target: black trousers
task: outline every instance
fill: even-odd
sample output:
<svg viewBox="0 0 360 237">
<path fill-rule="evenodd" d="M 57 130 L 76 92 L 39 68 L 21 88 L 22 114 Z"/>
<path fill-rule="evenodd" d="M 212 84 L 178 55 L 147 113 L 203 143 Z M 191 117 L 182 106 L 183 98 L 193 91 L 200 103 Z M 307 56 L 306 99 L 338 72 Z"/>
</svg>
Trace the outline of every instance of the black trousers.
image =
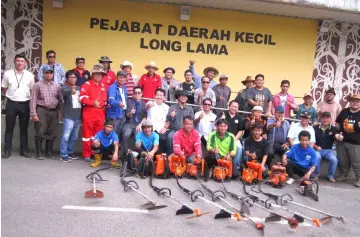
<svg viewBox="0 0 360 237">
<path fill-rule="evenodd" d="M 100 145 L 99 147 L 91 146 L 93 154 L 101 154 L 102 156 L 102 160 L 111 160 L 112 158 L 108 157 L 114 154 L 115 147 L 112 143 L 109 147 L 103 147 L 100 143 Z"/>
<path fill-rule="evenodd" d="M 28 150 L 28 128 L 30 113 L 29 101 L 22 102 L 18 102 L 7 99 L 6 114 L 6 126 L 4 148 L 10 151 L 12 150 L 12 143 L 13 133 L 17 117 L 19 117 L 20 143 L 20 151 L 22 152 Z"/>
<path fill-rule="evenodd" d="M 287 172 L 289 177 L 292 178 L 294 177 L 294 174 L 296 174 L 300 176 L 304 176 L 309 170 L 309 169 L 304 168 L 295 163 L 288 159 L 287 162 L 286 168 L 286 172 Z"/>
<path fill-rule="evenodd" d="M 56 136 L 57 127 L 58 121 L 58 110 L 56 109 L 48 109 L 41 107 L 37 106 L 37 114 L 39 118 L 40 121 L 34 123 L 35 134 L 34 138 L 36 139 L 34 140 L 54 140 Z"/>
</svg>

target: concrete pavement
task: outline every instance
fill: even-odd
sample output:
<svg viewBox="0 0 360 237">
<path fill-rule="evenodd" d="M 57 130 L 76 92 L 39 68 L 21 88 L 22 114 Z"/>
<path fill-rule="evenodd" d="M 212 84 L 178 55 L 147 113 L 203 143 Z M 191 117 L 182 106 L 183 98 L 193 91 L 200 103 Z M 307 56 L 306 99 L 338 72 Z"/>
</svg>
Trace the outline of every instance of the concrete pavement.
<svg viewBox="0 0 360 237">
<path fill-rule="evenodd" d="M 161 187 L 167 187 L 171 189 L 174 196 L 194 207 L 199 207 L 203 212 L 208 211 L 212 213 L 202 217 L 189 220 L 184 216 L 176 216 L 175 212 L 181 206 L 168 198 L 160 197 L 148 186 L 148 179 L 142 180 L 131 177 L 139 183 L 140 191 L 159 204 L 169 205 L 164 209 L 142 213 L 130 212 L 125 210 L 121 212 L 107 211 L 62 210 L 65 205 L 77 206 L 130 208 L 136 210 L 147 201 L 132 191 L 124 192 L 120 183 L 119 170 L 111 169 L 100 173 L 107 182 L 100 183 L 98 187 L 106 195 L 101 199 L 84 199 L 84 192 L 91 189 L 91 183 L 85 179 L 86 175 L 94 170 L 81 160 L 64 163 L 56 159 L 46 159 L 41 161 L 23 158 L 14 153 L 10 159 L 1 159 L 2 179 L 2 236 L 13 237 L 23 236 L 40 237 L 102 236 L 106 237 L 115 236 L 196 236 L 260 236 L 259 232 L 247 221 L 238 221 L 228 219 L 214 220 L 214 216 L 219 210 L 198 200 L 194 203 L 178 188 L 174 179 L 166 180 L 154 179 L 154 185 Z M 293 196 L 295 201 L 345 217 L 347 221 L 345 225 L 335 220 L 330 224 L 317 228 L 308 221 L 306 226 L 300 226 L 295 230 L 290 229 L 287 224 L 265 223 L 265 236 L 360 236 L 360 190 L 352 186 L 350 182 L 331 184 L 326 181 L 320 181 L 319 204 L 299 195 L 294 189 L 296 185 L 287 186 L 283 189 L 274 189 L 268 186 L 264 186 L 264 190 L 280 194 L 289 193 Z M 226 184 L 229 190 L 235 192 L 241 196 L 245 196 L 238 180 Z M 200 185 L 194 180 L 182 179 L 181 183 L 190 190 L 201 189 Z M 254 207 L 250 209 L 254 218 L 265 218 L 269 214 Z M 320 217 L 321 215 L 289 205 L 293 209 L 311 217 Z M 205 185 L 214 190 L 222 188 L 219 183 L 210 181 Z M 240 205 L 228 197 L 226 199 L 234 205 Z M 281 212 L 290 217 L 292 214 Z"/>
</svg>

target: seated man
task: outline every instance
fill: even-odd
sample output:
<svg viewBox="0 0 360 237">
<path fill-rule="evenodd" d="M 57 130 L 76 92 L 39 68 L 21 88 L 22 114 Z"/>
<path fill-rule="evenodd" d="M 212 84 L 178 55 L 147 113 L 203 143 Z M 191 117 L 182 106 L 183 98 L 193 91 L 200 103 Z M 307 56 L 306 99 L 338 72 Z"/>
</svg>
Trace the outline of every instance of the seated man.
<svg viewBox="0 0 360 237">
<path fill-rule="evenodd" d="M 202 156 L 200 136 L 200 134 L 193 128 L 194 124 L 194 120 L 192 117 L 188 116 L 183 119 L 183 128 L 182 128 L 175 133 L 173 139 L 173 150 L 175 155 L 180 156 L 185 156 L 187 161 L 185 162 L 190 163 L 194 162 L 195 157 L 201 158 Z"/>
<path fill-rule="evenodd" d="M 137 176 L 141 178 L 145 177 L 147 170 L 150 176 L 153 169 L 153 159 L 155 154 L 158 150 L 159 146 L 159 135 L 153 131 L 153 123 L 149 120 L 145 120 L 142 124 L 142 131 L 136 134 L 135 144 L 136 148 L 140 155 L 137 172 Z M 134 157 L 131 155 L 134 153 L 130 153 L 129 160 L 129 168 L 132 169 L 134 168 Z M 145 161 L 147 164 L 146 166 Z"/>
<path fill-rule="evenodd" d="M 284 113 L 285 111 L 283 106 L 277 106 L 275 109 L 275 118 L 269 118 L 267 121 L 267 130 L 269 131 L 268 138 L 269 147 L 267 164 L 269 167 L 279 161 L 280 162 L 283 154 L 289 149 L 289 145 L 287 140 L 287 136 L 290 128 L 290 125 L 288 121 L 284 120 Z M 276 155 L 276 158 L 273 156 Z"/>
<path fill-rule="evenodd" d="M 311 116 L 312 115 L 308 112 L 306 111 L 301 114 L 301 118 L 300 122 L 294 123 L 291 124 L 288 134 L 288 139 L 290 146 L 300 143 L 299 138 L 298 136 L 301 131 L 308 131 L 310 134 L 310 146 L 313 147 L 314 147 L 315 143 L 315 135 L 314 128 L 310 125 L 309 124 Z"/>
<path fill-rule="evenodd" d="M 329 181 L 334 183 L 336 182 L 334 178 L 338 162 L 336 155 L 332 152 L 332 147 L 336 138 L 340 139 L 339 138 L 339 133 L 336 127 L 331 125 L 331 116 L 330 112 L 322 112 L 320 120 L 322 124 L 314 126 L 316 141 L 314 148 L 316 152 L 317 159 L 319 160 L 317 168 L 315 173 L 318 175 L 320 174 L 320 168 L 321 158 L 329 161 L 328 177 L 327 177 Z"/>
<path fill-rule="evenodd" d="M 210 133 L 207 144 L 207 150 L 210 154 L 205 158 L 206 160 L 207 166 L 205 174 L 205 179 L 208 179 L 208 171 L 212 169 L 217 163 L 217 160 L 222 158 L 228 160 L 232 160 L 232 170 L 229 170 L 231 178 L 237 178 L 238 173 L 236 165 L 232 159 L 236 153 L 236 143 L 234 135 L 228 132 L 227 133 L 228 125 L 226 120 L 222 119 L 218 119 L 216 122 L 217 131 Z"/>
<path fill-rule="evenodd" d="M 263 110 L 264 109 L 260 106 L 254 106 L 252 109 L 251 113 L 252 114 L 245 118 L 244 125 L 244 129 L 245 131 L 243 137 L 245 139 L 250 136 L 251 136 L 252 132 L 252 129 L 256 126 L 254 125 L 258 124 L 262 125 L 263 129 L 263 136 L 266 140 L 267 139 L 266 126 L 266 118 L 262 116 Z"/>
<path fill-rule="evenodd" d="M 104 124 L 104 129 L 96 133 L 95 137 L 93 138 L 92 147 L 92 152 L 94 155 L 95 160 L 90 166 L 95 168 L 99 166 L 102 162 L 102 158 L 112 156 L 111 165 L 115 168 L 120 168 L 118 161 L 119 141 L 118 136 L 114 131 L 114 124 L 113 120 L 107 120 Z"/>
<path fill-rule="evenodd" d="M 244 161 L 256 160 L 257 162 L 262 164 L 261 165 L 263 170 L 263 177 L 266 177 L 268 172 L 268 168 L 266 164 L 267 159 L 268 155 L 268 144 L 267 140 L 262 137 L 261 134 L 263 134 L 263 128 L 261 124 L 255 124 L 255 125 L 252 130 L 252 136 L 248 137 L 245 142 L 245 146 L 244 153 L 245 154 Z"/>
<path fill-rule="evenodd" d="M 285 182 L 288 184 L 292 184 L 299 175 L 303 176 L 302 180 L 309 179 L 312 174 L 315 170 L 318 163 L 318 159 L 317 159 L 315 150 L 310 146 L 310 142 L 311 136 L 308 131 L 301 131 L 298 136 L 300 143 L 292 146 L 289 151 L 288 151 L 283 155 L 282 160 L 283 165 L 286 166 L 286 171 L 289 177 L 289 179 Z"/>
</svg>

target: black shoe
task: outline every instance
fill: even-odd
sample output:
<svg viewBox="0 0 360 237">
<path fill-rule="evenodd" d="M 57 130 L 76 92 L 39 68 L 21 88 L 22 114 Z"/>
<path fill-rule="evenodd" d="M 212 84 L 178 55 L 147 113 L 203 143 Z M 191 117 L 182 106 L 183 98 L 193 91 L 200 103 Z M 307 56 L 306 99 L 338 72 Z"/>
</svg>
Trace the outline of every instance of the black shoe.
<svg viewBox="0 0 360 237">
<path fill-rule="evenodd" d="M 70 158 L 72 160 L 77 160 L 80 158 L 78 157 L 73 154 L 68 154 L 68 158 Z"/>
<path fill-rule="evenodd" d="M 46 148 L 45 146 L 46 156 L 48 158 L 53 158 L 51 159 L 55 158 L 52 153 L 54 140 L 46 140 Z"/>
<path fill-rule="evenodd" d="M 36 152 L 36 159 L 40 160 L 44 160 L 43 159 L 41 152 L 42 144 L 42 140 L 35 140 Z"/>
<path fill-rule="evenodd" d="M 22 151 L 24 152 L 20 152 L 20 156 L 26 157 L 27 158 L 31 158 L 32 157 L 30 153 L 27 151 Z"/>
<path fill-rule="evenodd" d="M 2 156 L 2 158 L 5 158 L 3 159 L 8 158 L 11 156 L 11 152 L 9 150 L 5 150 Z"/>
</svg>

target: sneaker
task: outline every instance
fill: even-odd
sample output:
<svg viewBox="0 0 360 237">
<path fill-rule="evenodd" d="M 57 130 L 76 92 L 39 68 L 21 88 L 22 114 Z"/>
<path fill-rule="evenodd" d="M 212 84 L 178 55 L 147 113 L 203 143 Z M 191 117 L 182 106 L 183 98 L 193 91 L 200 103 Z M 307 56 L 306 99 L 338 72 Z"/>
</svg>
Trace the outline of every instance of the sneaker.
<svg viewBox="0 0 360 237">
<path fill-rule="evenodd" d="M 328 181 L 334 183 L 337 181 L 332 177 L 333 178 L 328 178 Z"/>
<path fill-rule="evenodd" d="M 297 174 L 294 174 L 292 178 L 296 180 L 300 178 L 299 177 Z"/>
<path fill-rule="evenodd" d="M 290 178 L 286 181 L 286 185 L 287 183 L 289 185 L 294 183 L 296 181 L 292 178 Z"/>
<path fill-rule="evenodd" d="M 21 152 L 20 151 L 20 156 L 26 157 L 27 158 L 31 158 L 31 154 L 29 152 L 25 151 Z"/>
<path fill-rule="evenodd" d="M 72 160 L 68 157 L 60 157 L 60 160 L 66 163 L 72 162 L 70 161 Z"/>
<path fill-rule="evenodd" d="M 338 181 L 343 181 L 347 180 L 347 175 L 341 175 L 337 178 L 335 179 Z"/>
<path fill-rule="evenodd" d="M 88 157 L 87 157 L 83 159 L 85 160 L 83 161 L 89 162 L 92 160 Z"/>
<path fill-rule="evenodd" d="M 68 158 L 70 158 L 72 160 L 77 160 L 80 158 L 78 157 L 73 154 L 68 154 Z"/>
<path fill-rule="evenodd" d="M 358 179 L 354 184 L 355 187 L 360 187 L 360 179 Z"/>
</svg>

